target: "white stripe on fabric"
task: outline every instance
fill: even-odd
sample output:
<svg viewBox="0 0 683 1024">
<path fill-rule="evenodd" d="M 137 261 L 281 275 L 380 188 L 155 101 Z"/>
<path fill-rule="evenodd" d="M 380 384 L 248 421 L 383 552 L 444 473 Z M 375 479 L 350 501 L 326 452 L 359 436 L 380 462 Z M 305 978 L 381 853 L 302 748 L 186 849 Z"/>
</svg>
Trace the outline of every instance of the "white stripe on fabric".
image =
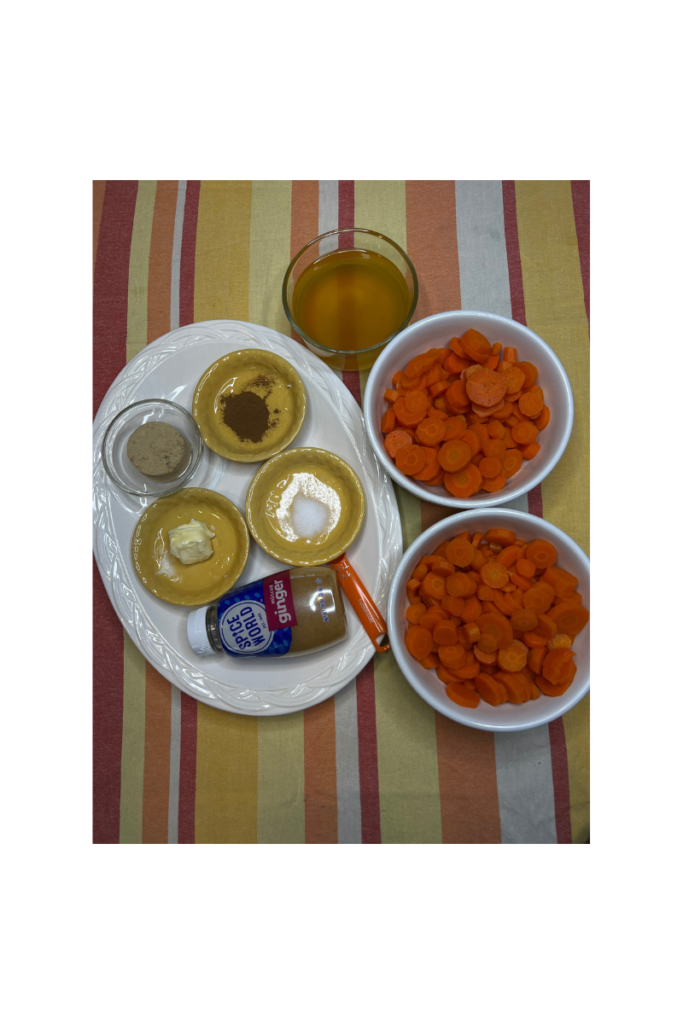
<svg viewBox="0 0 683 1024">
<path fill-rule="evenodd" d="M 339 184 L 337 180 L 319 180 L 319 205 L 318 234 L 337 229 L 338 225 L 339 193 Z M 338 248 L 338 238 L 325 239 L 320 244 L 320 255 Z"/>
<path fill-rule="evenodd" d="M 362 844 L 362 838 L 359 769 L 358 730 L 356 681 L 354 680 L 334 697 L 335 707 L 335 727 L 336 749 L 338 841 L 339 844 Z"/>
<path fill-rule="evenodd" d="M 179 181 L 177 199 L 174 229 L 171 269 L 170 330 L 179 328 L 179 301 L 181 253 L 185 202 L 187 181 Z"/>
<path fill-rule="evenodd" d="M 169 783 L 168 828 L 168 844 L 178 844 L 179 775 L 180 765 L 181 713 L 181 692 L 178 687 L 171 685 L 171 721 Z"/>
<path fill-rule="evenodd" d="M 495 750 L 498 794 L 501 828 L 501 841 L 505 844 L 552 844 L 557 843 L 550 743 L 547 725 L 533 729 L 509 733 L 497 733 L 495 737 Z"/>
<path fill-rule="evenodd" d="M 460 271 L 461 309 L 488 311 L 511 318 L 511 304 L 501 181 L 455 181 L 458 252 Z"/>
</svg>

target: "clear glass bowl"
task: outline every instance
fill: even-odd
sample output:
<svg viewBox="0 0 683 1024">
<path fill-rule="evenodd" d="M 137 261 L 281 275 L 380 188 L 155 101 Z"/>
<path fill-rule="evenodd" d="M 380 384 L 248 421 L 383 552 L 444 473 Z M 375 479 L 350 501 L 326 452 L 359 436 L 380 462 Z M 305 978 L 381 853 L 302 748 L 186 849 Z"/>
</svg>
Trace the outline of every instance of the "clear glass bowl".
<svg viewBox="0 0 683 1024">
<path fill-rule="evenodd" d="M 185 486 L 197 469 L 202 455 L 203 443 L 199 429 L 191 414 L 174 402 L 161 399 L 149 399 L 133 403 L 116 415 L 107 428 L 102 442 L 102 457 L 105 470 L 112 481 L 125 492 L 139 496 L 154 498 L 171 493 Z M 184 466 L 179 474 L 172 479 L 164 479 L 147 476 L 138 471 L 128 458 L 127 447 L 129 438 L 138 427 L 151 422 L 163 422 L 175 428 L 183 437 L 187 446 Z"/>
<path fill-rule="evenodd" d="M 414 267 L 406 253 L 392 240 L 378 232 L 369 229 L 354 228 L 329 231 L 313 239 L 298 252 L 290 263 L 283 280 L 282 299 L 285 312 L 294 330 L 309 349 L 336 369 L 365 369 L 371 366 L 387 344 L 408 325 L 415 310 L 418 298 L 418 281 Z M 295 320 L 293 300 L 296 285 L 304 271 L 324 256 L 336 250 L 350 250 L 354 249 L 376 253 L 393 263 L 405 281 L 408 294 L 408 308 L 405 317 L 387 337 L 368 348 L 357 350 L 336 349 L 324 345 L 307 334 Z"/>
</svg>

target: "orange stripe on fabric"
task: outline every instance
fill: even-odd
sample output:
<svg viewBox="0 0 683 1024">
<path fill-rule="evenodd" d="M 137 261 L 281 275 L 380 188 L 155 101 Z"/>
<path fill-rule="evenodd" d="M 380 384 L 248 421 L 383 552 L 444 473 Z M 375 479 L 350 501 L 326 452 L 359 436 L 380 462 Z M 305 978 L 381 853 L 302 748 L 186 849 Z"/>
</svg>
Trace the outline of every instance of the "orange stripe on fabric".
<svg viewBox="0 0 683 1024">
<path fill-rule="evenodd" d="M 464 844 L 495 844 L 501 842 L 501 836 L 494 743 L 494 734 L 466 727 L 437 713 L 435 715 L 443 843 Z"/>
<path fill-rule="evenodd" d="M 338 842 L 337 815 L 337 791 L 335 725 L 335 705 L 333 700 L 327 700 L 316 706 L 304 711 L 304 761 L 305 783 L 305 842 L 316 844 L 332 844 Z"/>
<path fill-rule="evenodd" d="M 461 308 L 460 282 L 454 181 L 406 181 L 406 212 L 407 250 L 415 267 L 418 278 L 419 297 L 412 323 L 435 313 Z M 450 515 L 453 511 L 447 507 L 421 501 L 420 514 L 423 531 Z"/>
<path fill-rule="evenodd" d="M 170 767 L 171 703 L 171 684 L 147 662 L 146 669 L 145 713 L 145 738 L 142 838 L 143 844 L 166 844 L 168 840 L 168 811 Z"/>
<path fill-rule="evenodd" d="M 197 707 L 197 741 L 195 807 L 195 844 L 257 843 L 258 735 L 258 720 L 254 717 L 228 713 L 198 702 Z"/>
<path fill-rule="evenodd" d="M 150 248 L 148 280 L 147 342 L 153 341 L 170 330 L 171 269 L 178 185 L 178 181 L 158 181 L 157 185 Z"/>
<path fill-rule="evenodd" d="M 301 248 L 318 235 L 318 220 L 319 188 L 317 180 L 308 181 L 294 180 L 292 184 L 291 215 L 291 234 L 290 257 L 291 259 Z"/>
<path fill-rule="evenodd" d="M 93 272 L 94 272 L 99 234 L 106 184 L 105 180 L 93 181 Z"/>
</svg>

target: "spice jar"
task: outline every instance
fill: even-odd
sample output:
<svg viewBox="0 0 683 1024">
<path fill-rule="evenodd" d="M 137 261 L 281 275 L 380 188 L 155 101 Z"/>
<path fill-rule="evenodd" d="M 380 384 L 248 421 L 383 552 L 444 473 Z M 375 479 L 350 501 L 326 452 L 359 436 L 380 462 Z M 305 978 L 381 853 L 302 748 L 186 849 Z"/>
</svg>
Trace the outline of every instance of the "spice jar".
<svg viewBox="0 0 683 1024">
<path fill-rule="evenodd" d="M 187 632 L 189 643 L 196 655 L 206 656 L 222 651 L 233 657 L 293 657 L 321 650 L 340 642 L 346 635 L 345 612 L 335 573 L 328 565 L 287 569 L 228 592 L 217 603 L 194 610 L 188 617 Z"/>
</svg>

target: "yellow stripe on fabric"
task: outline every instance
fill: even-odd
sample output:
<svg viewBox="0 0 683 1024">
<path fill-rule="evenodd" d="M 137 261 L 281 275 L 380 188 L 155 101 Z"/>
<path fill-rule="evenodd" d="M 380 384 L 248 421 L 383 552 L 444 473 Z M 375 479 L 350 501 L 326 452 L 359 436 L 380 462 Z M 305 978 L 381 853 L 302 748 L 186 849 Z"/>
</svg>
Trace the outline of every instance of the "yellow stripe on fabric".
<svg viewBox="0 0 683 1024">
<path fill-rule="evenodd" d="M 563 722 L 567 749 L 572 839 L 574 843 L 586 843 L 589 837 L 590 815 L 590 692 L 582 701 L 563 716 Z"/>
<path fill-rule="evenodd" d="M 404 552 L 422 532 L 421 517 L 421 504 L 420 499 L 410 493 L 399 485 L 392 482 L 397 502 L 402 528 Z"/>
<path fill-rule="evenodd" d="M 527 324 L 549 344 L 564 365 L 572 388 L 575 408 L 572 434 L 565 453 L 555 469 L 542 483 L 543 516 L 565 531 L 588 553 L 589 549 L 589 339 L 570 181 L 520 181 L 515 183 L 519 243 Z"/>
<path fill-rule="evenodd" d="M 195 815 L 195 844 L 250 844 L 257 842 L 257 810 L 258 756 L 257 719 L 217 710 L 202 703 L 197 704 L 197 737 Z"/>
<path fill-rule="evenodd" d="M 127 844 L 142 843 L 142 837 L 145 731 L 146 661 L 124 630 L 124 678 L 121 765 L 120 817 L 119 842 Z"/>
<path fill-rule="evenodd" d="M 435 718 L 434 710 L 415 693 L 400 671 L 392 653 L 388 653 L 375 658 L 374 666 L 381 831 L 382 843 L 442 843 L 442 837 Z"/>
<path fill-rule="evenodd" d="M 305 826 L 304 731 L 303 711 L 294 714 L 258 719 L 258 842 L 274 844 L 295 843 L 305 843 Z"/>
<path fill-rule="evenodd" d="M 132 234 L 129 267 L 126 355 L 127 362 L 147 345 L 148 283 L 149 260 L 156 190 L 156 181 L 139 181 L 138 186 Z"/>
<path fill-rule="evenodd" d="M 283 279 L 290 261 L 292 181 L 253 181 L 252 186 L 250 251 L 249 268 L 249 308 L 248 319 L 253 323 L 265 325 L 290 337 L 290 326 L 284 311 L 281 295 Z"/>
<path fill-rule="evenodd" d="M 249 317 L 249 269 L 252 183 L 248 181 L 201 181 L 199 200 L 195 257 L 194 320 L 233 319 L 248 321 Z"/>
</svg>

